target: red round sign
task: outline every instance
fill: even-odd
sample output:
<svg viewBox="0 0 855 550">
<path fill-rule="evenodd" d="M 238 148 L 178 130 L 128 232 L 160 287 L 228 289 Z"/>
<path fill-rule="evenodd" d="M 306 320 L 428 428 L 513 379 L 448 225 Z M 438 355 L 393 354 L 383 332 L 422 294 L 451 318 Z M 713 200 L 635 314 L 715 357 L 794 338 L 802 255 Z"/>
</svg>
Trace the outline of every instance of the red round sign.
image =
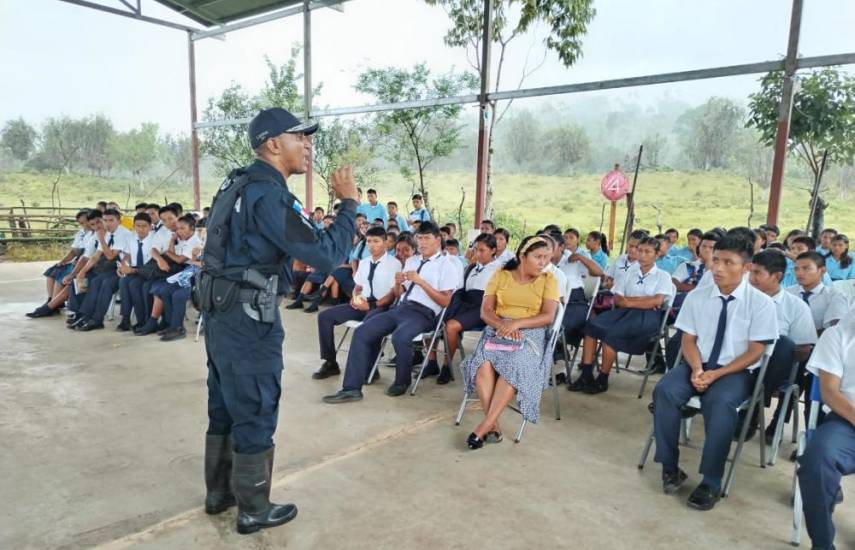
<svg viewBox="0 0 855 550">
<path fill-rule="evenodd" d="M 608 200 L 617 201 L 625 197 L 629 191 L 629 183 L 625 175 L 620 170 L 612 170 L 606 174 L 601 183 L 601 189 L 602 193 Z"/>
</svg>

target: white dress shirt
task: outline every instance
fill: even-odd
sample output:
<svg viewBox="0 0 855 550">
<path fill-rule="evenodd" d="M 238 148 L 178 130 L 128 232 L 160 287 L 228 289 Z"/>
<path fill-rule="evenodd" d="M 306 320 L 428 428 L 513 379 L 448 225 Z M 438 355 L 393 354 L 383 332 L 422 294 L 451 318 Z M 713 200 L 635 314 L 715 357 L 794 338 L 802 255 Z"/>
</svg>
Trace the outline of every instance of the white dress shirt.
<svg viewBox="0 0 855 550">
<path fill-rule="evenodd" d="M 362 288 L 362 296 L 367 299 L 372 297 L 379 300 L 388 294 L 392 289 L 394 285 L 395 274 L 401 271 L 401 264 L 394 256 L 390 256 L 384 252 L 379 260 L 375 260 L 370 257 L 367 259 L 360 261 L 354 277 L 354 283 Z M 369 276 L 372 264 L 377 264 L 371 280 L 369 282 Z"/>
<path fill-rule="evenodd" d="M 770 342 L 776 340 L 779 335 L 776 307 L 772 299 L 743 280 L 731 295 L 734 299 L 727 306 L 726 328 L 718 361 L 718 365 L 726 365 L 747 351 L 750 342 Z M 698 337 L 696 342 L 703 363 L 708 362 L 715 340 L 719 318 L 723 305 L 719 288 L 715 285 L 698 288 L 687 294 L 674 326 L 684 332 Z M 749 368 L 753 369 L 758 366 L 759 362 Z"/>
<path fill-rule="evenodd" d="M 810 308 L 817 332 L 829 327 L 836 321 L 838 321 L 846 315 L 848 308 L 848 300 L 846 296 L 822 284 L 820 284 L 812 290 L 808 298 Z M 789 287 L 785 290 L 791 293 L 803 301 L 802 293 L 806 290 L 800 285 Z"/>
<path fill-rule="evenodd" d="M 76 249 L 83 249 L 88 237 L 93 233 L 88 230 L 80 229 L 75 233 L 71 248 Z"/>
<path fill-rule="evenodd" d="M 806 369 L 817 376 L 820 370 L 841 378 L 840 387 L 841 392 L 850 402 L 855 403 L 855 316 L 847 315 L 839 324 L 828 329 L 823 333 L 813 351 Z"/>
<path fill-rule="evenodd" d="M 642 274 L 640 265 L 636 264 L 628 272 L 621 282 L 620 286 L 613 286 L 612 291 L 614 294 L 628 297 L 651 297 L 659 295 L 664 295 L 666 299 L 674 294 L 674 286 L 671 280 L 670 274 L 654 265 L 650 269 L 647 273 Z"/>
<path fill-rule="evenodd" d="M 515 258 L 515 254 L 506 248 L 496 259 L 497 262 L 499 262 L 500 266 L 504 266 L 510 260 Z"/>
<path fill-rule="evenodd" d="M 806 345 L 817 344 L 817 333 L 809 306 L 802 300 L 791 293 L 781 289 L 772 299 L 776 306 L 779 334 L 788 337 L 797 345 Z"/>
<path fill-rule="evenodd" d="M 159 250 L 157 251 L 163 253 L 169 248 L 170 242 L 173 236 L 173 232 L 168 229 L 165 225 L 161 225 L 158 230 L 154 233 L 155 235 L 151 245 Z"/>
<path fill-rule="evenodd" d="M 125 239 L 125 245 L 122 251 L 122 256 L 128 259 L 128 262 L 131 267 L 138 268 L 148 262 L 151 258 L 151 252 L 152 246 L 155 236 L 153 233 L 149 233 L 141 242 L 136 234 L 133 238 Z M 138 243 L 142 242 L 143 263 L 138 266 L 137 263 Z"/>
<path fill-rule="evenodd" d="M 571 291 L 568 279 L 565 273 L 554 264 L 552 263 L 548 263 L 542 272 L 551 272 L 556 279 L 561 300 L 564 301 L 569 295 Z"/>
<path fill-rule="evenodd" d="M 201 248 L 202 244 L 200 238 L 194 233 L 188 240 L 178 240 L 175 246 L 175 254 L 186 257 L 188 259 L 193 259 L 193 250 L 196 248 Z"/>
<path fill-rule="evenodd" d="M 497 259 L 485 265 L 478 263 L 466 273 L 464 270 L 464 275 L 465 279 L 462 287 L 464 291 L 475 290 L 484 291 L 487 285 L 495 272 L 503 266 Z"/>
<path fill-rule="evenodd" d="M 638 265 L 638 261 L 630 261 L 627 254 L 625 254 L 618 257 L 605 271 L 605 275 L 613 279 L 612 289 L 621 285 L 629 272 L 633 267 Z"/>
<path fill-rule="evenodd" d="M 583 288 L 584 284 L 584 279 L 589 275 L 589 271 L 586 265 L 580 261 L 570 261 L 569 259 L 572 254 L 566 250 L 557 266 L 560 271 L 565 275 L 569 291 L 579 288 Z"/>
<path fill-rule="evenodd" d="M 419 271 L 420 276 L 435 290 L 440 292 L 456 290 L 462 283 L 460 274 L 454 263 L 459 265 L 459 261 L 453 257 L 443 255 L 441 252 L 437 252 L 418 271 L 422 261 L 421 254 L 410 257 L 406 262 L 403 269 L 404 273 L 410 271 L 414 272 Z M 407 301 L 419 303 L 431 309 L 435 314 L 439 314 L 442 308 L 439 304 L 435 303 L 419 285 L 414 285 L 409 281 L 403 281 L 404 292 L 401 296 L 401 302 Z M 413 289 L 406 295 L 412 285 Z"/>
</svg>

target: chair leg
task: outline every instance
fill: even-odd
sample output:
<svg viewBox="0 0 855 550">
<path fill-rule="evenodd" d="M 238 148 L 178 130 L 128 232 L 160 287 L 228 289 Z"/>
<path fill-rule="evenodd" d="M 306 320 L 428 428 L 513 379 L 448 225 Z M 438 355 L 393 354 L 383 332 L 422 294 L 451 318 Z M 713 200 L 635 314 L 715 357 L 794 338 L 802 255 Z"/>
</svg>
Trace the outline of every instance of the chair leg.
<svg viewBox="0 0 855 550">
<path fill-rule="evenodd" d="M 797 389 L 792 401 L 793 407 L 793 411 L 791 416 L 793 424 L 792 441 L 794 444 L 798 442 L 799 427 L 800 419 L 800 403 Z"/>
<path fill-rule="evenodd" d="M 752 399 L 747 412 L 746 419 L 742 426 L 739 437 L 736 449 L 728 467 L 723 485 L 722 497 L 727 497 L 730 491 L 737 464 L 741 455 L 749 425 L 754 412 L 754 409 L 757 404 L 756 394 Z M 765 457 L 765 443 L 761 454 Z"/>
<path fill-rule="evenodd" d="M 414 396 L 416 392 L 423 375 L 423 373 L 429 360 L 430 353 L 433 351 L 438 339 L 438 332 L 434 332 L 428 347 L 423 353 L 424 358 L 421 365 L 417 376 L 411 387 L 410 395 Z"/>
<path fill-rule="evenodd" d="M 760 445 L 760 468 L 766 468 L 766 446 L 764 432 L 766 423 L 765 416 L 765 406 L 761 403 L 757 403 L 759 410 L 759 419 L 760 427 L 758 437 L 758 441 Z"/>
<path fill-rule="evenodd" d="M 381 341 L 379 352 L 372 368 L 369 374 L 368 379 L 365 383 L 369 385 L 373 383 L 374 377 L 378 369 L 380 361 L 383 356 L 383 353 L 387 343 L 389 337 L 384 337 Z"/>
<path fill-rule="evenodd" d="M 523 420 L 517 434 L 516 434 L 514 442 L 518 443 L 520 442 L 523 435 L 524 430 L 527 424 L 527 420 L 523 418 Z"/>
<path fill-rule="evenodd" d="M 781 405 L 780 407 L 781 413 L 776 421 L 774 435 L 770 450 L 770 455 L 768 463 L 769 466 L 775 466 L 783 438 L 783 433 L 785 429 L 785 423 L 786 413 L 790 408 L 790 400 L 792 396 L 793 386 L 788 386 L 783 395 L 779 397 Z"/>
<path fill-rule="evenodd" d="M 692 426 L 693 420 L 692 418 L 688 418 L 681 421 L 681 433 L 683 447 L 689 444 L 691 428 Z"/>
<path fill-rule="evenodd" d="M 463 398 L 459 410 L 455 419 L 455 426 L 459 426 L 462 420 L 465 410 L 466 404 L 469 399 L 469 395 L 464 388 Z"/>
<path fill-rule="evenodd" d="M 645 464 L 652 446 L 654 442 L 654 431 L 652 428 L 650 434 L 648 437 L 640 458 L 638 464 L 638 469 L 640 470 L 644 468 Z"/>
<path fill-rule="evenodd" d="M 797 474 L 797 465 L 794 469 L 792 484 L 793 505 L 792 512 L 792 525 L 790 539 L 791 546 L 799 546 L 800 542 L 801 534 L 802 511 L 803 507 L 802 499 Z M 799 457 L 803 453 L 805 442 L 804 434 L 801 434 L 798 440 L 797 454 Z"/>
<path fill-rule="evenodd" d="M 345 327 L 345 331 L 336 348 L 336 355 L 340 352 L 345 341 L 350 331 L 350 327 Z"/>
<path fill-rule="evenodd" d="M 200 315 L 199 319 L 197 323 L 195 338 L 196 343 L 197 342 L 199 341 L 200 335 L 204 321 L 204 315 Z"/>
<path fill-rule="evenodd" d="M 556 420 L 561 420 L 558 390 L 553 364 L 552 368 L 550 366 L 551 373 L 550 373 L 552 389 L 554 405 L 555 416 Z"/>
</svg>

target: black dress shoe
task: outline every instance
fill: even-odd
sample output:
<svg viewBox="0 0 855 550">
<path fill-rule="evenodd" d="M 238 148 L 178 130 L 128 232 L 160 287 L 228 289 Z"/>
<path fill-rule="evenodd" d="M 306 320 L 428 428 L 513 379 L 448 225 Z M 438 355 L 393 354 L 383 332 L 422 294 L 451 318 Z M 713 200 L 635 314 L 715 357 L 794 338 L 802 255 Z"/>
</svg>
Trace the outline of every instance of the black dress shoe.
<svg viewBox="0 0 855 550">
<path fill-rule="evenodd" d="M 340 375 L 341 371 L 339 365 L 334 361 L 325 361 L 322 365 L 319 370 L 312 374 L 312 378 L 318 380 L 325 379 L 331 376 Z"/>
<path fill-rule="evenodd" d="M 695 489 L 688 498 L 687 505 L 691 508 L 702 511 L 707 511 L 713 508 L 720 498 L 720 491 L 715 490 L 708 485 L 701 482 Z"/>
<path fill-rule="evenodd" d="M 437 378 L 437 384 L 442 385 L 448 384 L 449 382 L 455 380 L 451 369 L 449 365 L 443 365 Z"/>
<path fill-rule="evenodd" d="M 130 321 L 126 320 L 123 319 L 120 323 L 116 328 L 115 330 L 121 332 L 126 332 L 131 330 L 131 328 Z"/>
<path fill-rule="evenodd" d="M 303 311 L 307 313 L 314 313 L 318 311 L 319 311 L 319 303 L 318 301 L 314 301 L 306 308 Z"/>
<path fill-rule="evenodd" d="M 74 330 L 75 330 L 79 328 L 88 322 L 88 318 L 84 317 L 78 317 L 75 322 L 71 323 L 67 325 L 67 328 Z"/>
<path fill-rule="evenodd" d="M 104 329 L 104 324 L 100 322 L 96 322 L 93 320 L 89 320 L 84 324 L 75 328 L 81 332 L 87 332 L 95 330 Z"/>
<path fill-rule="evenodd" d="M 72 325 L 76 322 L 77 318 L 76 314 L 71 314 L 66 320 L 66 325 Z"/>
<path fill-rule="evenodd" d="M 580 374 L 580 376 L 574 381 L 568 384 L 567 389 L 572 392 L 581 392 L 588 386 L 594 382 L 593 376 L 590 375 Z"/>
<path fill-rule="evenodd" d="M 302 309 L 303 308 L 303 304 L 302 300 L 299 297 L 297 300 L 285 307 L 285 309 L 290 310 Z"/>
<path fill-rule="evenodd" d="M 587 385 L 581 390 L 583 394 L 593 395 L 601 393 L 604 393 L 608 391 L 608 376 L 599 375 L 594 381 Z"/>
<path fill-rule="evenodd" d="M 476 450 L 481 448 L 484 444 L 484 440 L 480 439 L 474 432 L 468 436 L 467 440 L 467 444 L 470 450 Z"/>
<path fill-rule="evenodd" d="M 683 470 L 679 469 L 675 473 L 663 473 L 662 479 L 663 481 L 663 492 L 667 495 L 675 494 L 687 479 L 687 475 Z"/>
<path fill-rule="evenodd" d="M 157 322 L 153 319 L 149 318 L 143 326 L 138 330 L 134 330 L 134 334 L 139 336 L 143 336 L 155 333 L 157 332 L 158 328 Z"/>
<path fill-rule="evenodd" d="M 431 376 L 436 376 L 440 373 L 440 369 L 438 364 L 436 360 L 429 360 L 425 366 L 422 373 L 422 378 L 433 377 Z"/>
<path fill-rule="evenodd" d="M 403 395 L 406 393 L 408 386 L 404 385 L 392 384 L 387 388 L 386 393 L 388 396 L 395 397 Z"/>
<path fill-rule="evenodd" d="M 162 341 L 173 341 L 185 338 L 186 336 L 186 330 L 183 326 L 181 327 L 167 329 L 163 334 L 160 339 Z"/>
<path fill-rule="evenodd" d="M 51 316 L 58 312 L 58 310 L 52 310 L 46 304 L 41 306 L 33 311 L 26 314 L 27 317 L 32 318 L 39 318 Z"/>
<path fill-rule="evenodd" d="M 363 393 L 359 390 L 339 390 L 336 394 L 328 395 L 322 398 L 323 402 L 330 404 L 338 404 L 359 401 L 363 399 Z"/>
</svg>

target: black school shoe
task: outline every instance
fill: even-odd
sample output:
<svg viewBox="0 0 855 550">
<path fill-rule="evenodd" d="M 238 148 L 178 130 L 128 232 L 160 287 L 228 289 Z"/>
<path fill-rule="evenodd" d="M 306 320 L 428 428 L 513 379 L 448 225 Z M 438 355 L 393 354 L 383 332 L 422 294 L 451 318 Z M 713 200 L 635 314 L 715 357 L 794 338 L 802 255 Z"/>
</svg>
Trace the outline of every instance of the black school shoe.
<svg viewBox="0 0 855 550">
<path fill-rule="evenodd" d="M 667 474 L 663 472 L 662 478 L 663 484 L 663 492 L 667 495 L 669 495 L 677 493 L 687 479 L 687 475 L 683 470 L 679 469 L 676 472 Z"/>
<path fill-rule="evenodd" d="M 52 316 L 59 313 L 59 309 L 55 310 L 50 309 L 46 304 L 41 305 L 33 311 L 25 314 L 26 316 L 32 319 Z"/>
<path fill-rule="evenodd" d="M 440 370 L 437 360 L 429 360 L 427 364 L 426 364 L 422 373 L 422 378 L 426 378 L 436 376 L 440 374 Z"/>
<path fill-rule="evenodd" d="M 186 337 L 186 329 L 183 327 L 179 327 L 175 328 L 170 328 L 165 331 L 160 338 L 160 340 L 165 342 L 178 340 Z"/>
<path fill-rule="evenodd" d="M 451 369 L 449 365 L 443 365 L 437 378 L 437 384 L 441 385 L 445 385 L 454 380 L 454 377 Z"/>
<path fill-rule="evenodd" d="M 688 498 L 687 505 L 691 508 L 701 511 L 708 511 L 712 509 L 720 499 L 720 491 L 715 489 L 704 483 L 700 483 L 695 489 Z"/>
<path fill-rule="evenodd" d="M 127 332 L 131 330 L 132 330 L 132 328 L 129 320 L 123 319 L 120 323 L 120 324 L 116 326 L 115 330 L 119 332 Z"/>
<path fill-rule="evenodd" d="M 312 378 L 318 380 L 325 379 L 331 376 L 340 375 L 341 371 L 339 366 L 336 361 L 331 361 L 325 360 L 319 370 L 312 374 Z"/>
<path fill-rule="evenodd" d="M 66 322 L 66 325 L 72 325 L 76 322 L 77 318 L 77 314 L 71 314 L 73 315 L 69 315 L 65 322 Z"/>
<path fill-rule="evenodd" d="M 341 389 L 337 393 L 323 397 L 322 401 L 329 404 L 337 404 L 360 401 L 363 399 L 363 393 L 359 390 L 345 390 Z"/>
<path fill-rule="evenodd" d="M 67 323 L 67 328 L 72 329 L 70 330 L 75 330 L 87 323 L 89 319 L 83 316 L 74 318 L 77 319 L 71 323 Z"/>
<path fill-rule="evenodd" d="M 608 375 L 599 374 L 596 379 L 589 384 L 582 388 L 582 393 L 589 395 L 604 393 L 608 391 Z"/>
<path fill-rule="evenodd" d="M 83 332 L 87 332 L 95 330 L 103 329 L 105 328 L 103 323 L 92 320 L 87 320 L 84 324 L 80 325 L 75 325 L 77 331 Z"/>
<path fill-rule="evenodd" d="M 405 394 L 408 388 L 408 385 L 402 385 L 392 384 L 387 388 L 386 393 L 389 396 L 393 397 L 397 397 Z"/>
<path fill-rule="evenodd" d="M 139 328 L 134 330 L 134 334 L 139 336 L 143 336 L 151 334 L 156 333 L 158 329 L 157 321 L 151 318 L 149 318 L 144 325 Z"/>
</svg>

